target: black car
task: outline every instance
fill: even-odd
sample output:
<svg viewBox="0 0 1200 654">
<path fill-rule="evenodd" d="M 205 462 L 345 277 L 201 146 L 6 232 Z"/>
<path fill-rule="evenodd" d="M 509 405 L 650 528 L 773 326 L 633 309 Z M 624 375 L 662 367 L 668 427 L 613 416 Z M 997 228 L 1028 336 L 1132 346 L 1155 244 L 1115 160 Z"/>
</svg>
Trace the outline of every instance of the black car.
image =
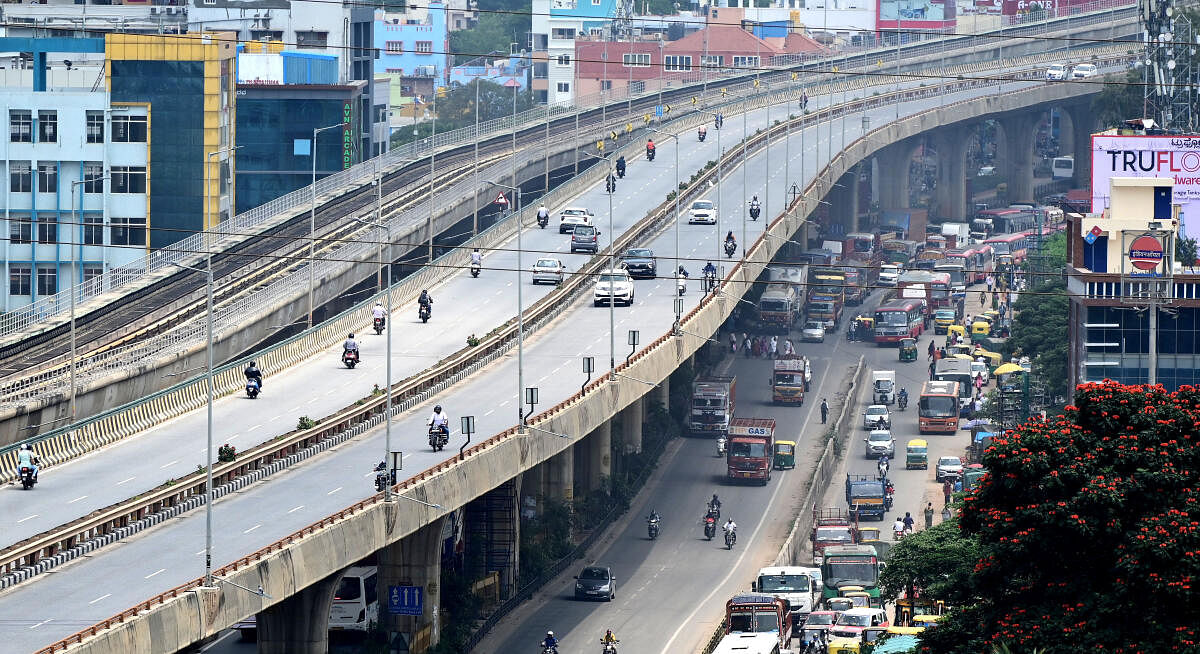
<svg viewBox="0 0 1200 654">
<path fill-rule="evenodd" d="M 632 278 L 652 278 L 656 276 L 657 269 L 655 256 L 652 250 L 644 248 L 633 248 L 625 251 L 621 257 L 621 262 Z"/>
<path fill-rule="evenodd" d="M 611 574 L 611 568 L 604 566 L 590 566 L 585 568 L 575 577 L 576 581 L 574 594 L 577 599 L 603 599 L 609 602 L 615 598 L 615 579 Z"/>
</svg>

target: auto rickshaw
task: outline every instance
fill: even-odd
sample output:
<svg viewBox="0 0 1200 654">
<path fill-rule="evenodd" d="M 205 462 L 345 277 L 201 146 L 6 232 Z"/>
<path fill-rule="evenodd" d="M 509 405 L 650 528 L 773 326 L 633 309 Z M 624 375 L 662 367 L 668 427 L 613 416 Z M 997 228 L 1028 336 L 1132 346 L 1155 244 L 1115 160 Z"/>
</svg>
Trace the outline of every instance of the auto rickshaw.
<svg viewBox="0 0 1200 654">
<path fill-rule="evenodd" d="M 917 468 L 924 469 L 928 469 L 928 449 L 927 442 L 923 439 L 910 439 L 907 444 L 906 449 L 905 468 L 910 469 Z"/>
<path fill-rule="evenodd" d="M 779 470 L 795 468 L 795 451 L 796 443 L 792 441 L 781 440 L 774 443 L 774 467 Z"/>
<path fill-rule="evenodd" d="M 882 608 L 881 599 L 871 597 L 869 593 L 861 590 L 845 592 L 842 588 L 842 596 L 849 598 L 852 600 L 857 608 Z"/>
<path fill-rule="evenodd" d="M 1000 312 L 994 309 L 990 309 L 980 314 L 994 326 L 997 324 L 1000 318 Z"/>
<path fill-rule="evenodd" d="M 859 537 L 860 541 L 877 540 L 880 538 L 881 529 L 878 527 L 868 527 L 864 526 L 858 528 Z"/>
<path fill-rule="evenodd" d="M 917 341 L 912 338 L 904 338 L 900 340 L 899 353 L 899 361 L 906 362 L 916 361 L 918 356 Z"/>
<path fill-rule="evenodd" d="M 953 324 L 948 326 L 946 331 L 948 339 L 952 334 L 957 336 L 960 342 L 965 338 L 965 328 L 961 325 Z"/>
<path fill-rule="evenodd" d="M 975 320 L 971 326 L 971 339 L 973 343 L 977 342 L 990 337 L 991 333 L 991 323 L 985 320 Z"/>
<path fill-rule="evenodd" d="M 831 639 L 828 643 L 826 650 L 829 654 L 861 654 L 863 653 L 861 636 L 838 636 Z"/>
<path fill-rule="evenodd" d="M 913 627 L 927 628 L 935 626 L 940 621 L 942 616 L 927 614 L 920 614 L 912 616 L 911 623 Z"/>
<path fill-rule="evenodd" d="M 825 604 L 825 610 L 840 613 L 855 607 L 852 599 L 843 597 L 827 598 Z"/>
<path fill-rule="evenodd" d="M 977 357 L 982 356 L 988 364 L 990 374 L 994 374 L 996 368 L 1003 364 L 1003 356 L 998 353 L 980 349 L 972 352 L 973 356 Z"/>
</svg>

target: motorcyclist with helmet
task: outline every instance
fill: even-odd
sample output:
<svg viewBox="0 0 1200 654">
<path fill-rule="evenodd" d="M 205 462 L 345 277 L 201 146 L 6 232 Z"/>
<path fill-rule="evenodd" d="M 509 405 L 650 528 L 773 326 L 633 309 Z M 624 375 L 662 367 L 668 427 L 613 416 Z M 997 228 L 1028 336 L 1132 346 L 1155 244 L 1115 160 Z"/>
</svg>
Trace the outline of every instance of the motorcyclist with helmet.
<svg viewBox="0 0 1200 654">
<path fill-rule="evenodd" d="M 350 333 L 343 345 L 343 358 L 348 352 L 353 352 L 357 355 L 360 355 L 359 348 L 353 333 Z"/>
<path fill-rule="evenodd" d="M 418 303 L 420 308 L 427 312 L 430 317 L 432 316 L 432 309 L 433 299 L 426 289 L 422 291 L 418 299 Z"/>
<path fill-rule="evenodd" d="M 17 469 L 19 470 L 23 467 L 31 467 L 33 480 L 35 484 L 38 478 L 39 468 L 38 464 L 39 459 L 34 453 L 31 445 L 27 443 L 20 448 L 17 457 Z"/>
<path fill-rule="evenodd" d="M 383 306 L 382 301 L 377 301 L 376 305 L 373 307 L 372 312 L 373 320 L 378 322 L 381 330 L 386 327 L 386 321 L 387 311 Z"/>
<path fill-rule="evenodd" d="M 263 383 L 263 376 L 261 370 L 257 367 L 255 362 L 252 360 L 244 371 L 244 375 L 248 382 L 252 380 L 256 381 L 260 390 L 262 389 Z"/>
<path fill-rule="evenodd" d="M 756 221 L 759 216 L 760 212 L 760 202 L 755 194 L 749 204 L 749 209 L 751 218 Z"/>
<path fill-rule="evenodd" d="M 625 159 L 623 155 L 618 157 L 615 165 L 618 177 L 622 178 L 625 176 L 626 168 L 626 163 Z"/>
<path fill-rule="evenodd" d="M 557 648 L 559 641 L 555 636 L 553 631 L 548 631 L 545 638 L 541 643 L 542 647 L 546 650 L 550 650 L 556 654 L 558 654 Z"/>
<path fill-rule="evenodd" d="M 615 644 L 620 642 L 612 631 L 611 629 L 607 629 L 605 634 L 600 642 L 605 646 L 605 652 L 616 652 Z"/>
<path fill-rule="evenodd" d="M 545 227 L 549 220 L 549 211 L 543 202 L 538 208 L 536 216 L 539 226 Z"/>
<path fill-rule="evenodd" d="M 440 404 L 435 406 L 432 414 L 427 424 L 428 424 L 431 430 L 436 429 L 440 431 L 445 437 L 449 435 L 448 423 L 449 417 L 444 411 Z"/>
</svg>

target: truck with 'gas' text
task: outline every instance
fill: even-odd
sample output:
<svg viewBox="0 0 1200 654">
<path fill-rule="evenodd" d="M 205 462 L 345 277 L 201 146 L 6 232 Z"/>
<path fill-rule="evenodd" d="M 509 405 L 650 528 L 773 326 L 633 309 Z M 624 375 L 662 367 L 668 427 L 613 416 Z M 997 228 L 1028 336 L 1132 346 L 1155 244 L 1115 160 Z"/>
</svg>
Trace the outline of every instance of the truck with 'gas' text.
<svg viewBox="0 0 1200 654">
<path fill-rule="evenodd" d="M 764 486 L 770 481 L 773 462 L 775 420 L 771 418 L 734 418 L 729 425 L 729 438 L 726 449 L 727 463 L 727 478 L 731 481 L 750 480 L 757 481 Z"/>
</svg>

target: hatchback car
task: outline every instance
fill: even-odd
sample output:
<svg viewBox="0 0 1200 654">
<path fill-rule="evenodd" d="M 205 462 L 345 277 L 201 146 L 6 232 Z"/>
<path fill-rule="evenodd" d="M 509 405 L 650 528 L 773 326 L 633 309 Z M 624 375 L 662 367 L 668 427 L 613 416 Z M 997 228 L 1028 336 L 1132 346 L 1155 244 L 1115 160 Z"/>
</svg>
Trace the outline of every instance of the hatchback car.
<svg viewBox="0 0 1200 654">
<path fill-rule="evenodd" d="M 625 251 L 621 258 L 621 264 L 629 273 L 633 278 L 654 278 L 657 272 L 655 255 L 652 250 L 645 248 L 632 248 Z"/>
<path fill-rule="evenodd" d="M 584 568 L 576 578 L 575 595 L 576 599 L 602 599 L 611 602 L 615 597 L 615 577 L 612 576 L 610 568 L 605 566 L 590 566 Z"/>
<path fill-rule="evenodd" d="M 963 470 L 963 465 L 961 459 L 955 456 L 943 456 L 938 459 L 935 471 L 935 480 L 939 482 L 943 481 L 946 477 L 961 477 Z"/>
<path fill-rule="evenodd" d="M 1075 65 L 1071 71 L 1071 79 L 1084 79 L 1092 77 L 1097 74 L 1097 69 L 1095 65 L 1086 63 Z"/>
<path fill-rule="evenodd" d="M 552 284 L 561 284 L 564 280 L 566 268 L 561 261 L 555 258 L 544 257 L 537 260 L 532 268 L 532 280 L 533 284 L 547 283 Z"/>
<path fill-rule="evenodd" d="M 825 326 L 824 322 L 817 320 L 810 320 L 805 322 L 801 332 L 801 337 L 804 342 L 814 342 L 823 343 L 825 335 Z"/>
<path fill-rule="evenodd" d="M 582 224 L 575 227 L 571 234 L 570 250 L 572 254 L 579 251 L 585 251 L 594 254 L 598 251 L 598 238 L 600 231 L 595 226 Z"/>
<path fill-rule="evenodd" d="M 698 200 L 693 202 L 689 212 L 688 224 L 704 224 L 715 225 L 717 221 L 717 213 L 713 202 L 709 200 Z"/>
<path fill-rule="evenodd" d="M 854 608 L 844 612 L 839 615 L 835 624 L 831 630 L 831 635 L 841 637 L 857 637 L 864 629 L 874 627 L 885 627 L 889 626 L 886 614 L 883 609 L 873 608 Z"/>
<path fill-rule="evenodd" d="M 872 430 L 864 440 L 866 444 L 865 449 L 865 456 L 868 458 L 879 458 L 885 456 L 893 459 L 895 455 L 895 440 L 889 430 Z"/>
<path fill-rule="evenodd" d="M 607 303 L 621 303 L 629 306 L 633 304 L 634 298 L 634 287 L 632 279 L 626 270 L 622 269 L 603 271 L 599 276 L 594 288 L 594 306 L 600 306 Z"/>
<path fill-rule="evenodd" d="M 863 414 L 863 428 L 869 431 L 878 429 L 881 418 L 885 429 L 890 426 L 890 415 L 886 406 L 879 404 L 875 404 L 867 407 Z"/>
<path fill-rule="evenodd" d="M 1052 64 L 1046 68 L 1046 80 L 1065 80 L 1067 73 L 1067 67 L 1063 64 Z"/>
<path fill-rule="evenodd" d="M 572 232 L 576 226 L 590 224 L 594 216 L 591 211 L 585 208 L 564 208 L 559 215 L 559 234 Z"/>
</svg>

